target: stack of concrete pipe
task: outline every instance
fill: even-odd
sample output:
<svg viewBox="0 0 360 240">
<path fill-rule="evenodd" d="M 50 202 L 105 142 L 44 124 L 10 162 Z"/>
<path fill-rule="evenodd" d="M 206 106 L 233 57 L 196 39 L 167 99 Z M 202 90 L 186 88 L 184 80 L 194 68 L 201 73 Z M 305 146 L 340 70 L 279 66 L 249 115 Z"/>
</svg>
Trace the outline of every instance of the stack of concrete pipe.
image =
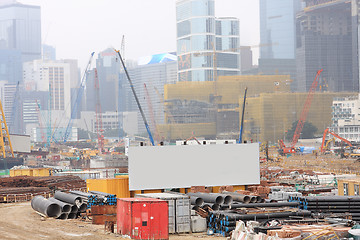
<svg viewBox="0 0 360 240">
<path fill-rule="evenodd" d="M 87 207 L 86 203 L 83 203 L 82 199 L 77 195 L 71 193 L 67 193 L 56 191 L 54 197 L 47 199 L 42 196 L 36 196 L 32 199 L 31 204 L 32 208 L 46 217 L 51 217 L 64 220 L 67 219 L 76 219 L 81 213 L 86 211 Z"/>
<path fill-rule="evenodd" d="M 226 194 L 212 193 L 204 193 L 198 192 L 196 193 L 188 193 L 186 194 L 190 196 L 191 203 L 193 207 L 193 210 L 197 210 L 200 208 L 205 209 L 203 210 L 209 211 L 210 209 L 215 210 L 219 210 L 221 206 L 230 206 L 233 201 L 232 197 L 231 196 Z"/>
<path fill-rule="evenodd" d="M 266 201 L 262 197 L 253 195 L 246 195 L 235 192 L 232 192 L 224 191 L 221 193 L 231 196 L 235 202 L 244 203 L 263 203 Z"/>
</svg>

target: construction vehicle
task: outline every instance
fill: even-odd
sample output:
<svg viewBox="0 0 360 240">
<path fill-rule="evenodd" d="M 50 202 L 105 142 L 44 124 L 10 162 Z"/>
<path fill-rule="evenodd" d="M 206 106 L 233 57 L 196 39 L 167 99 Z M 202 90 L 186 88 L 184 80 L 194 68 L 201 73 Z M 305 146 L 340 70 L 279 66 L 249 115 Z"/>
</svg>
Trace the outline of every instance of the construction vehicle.
<svg viewBox="0 0 360 240">
<path fill-rule="evenodd" d="M 335 133 L 329 130 L 329 128 L 326 128 L 323 134 L 321 149 L 320 149 L 322 154 L 323 153 L 324 153 L 326 148 L 325 147 L 325 140 L 327 135 L 330 134 L 335 138 L 339 139 L 340 141 L 344 142 L 351 148 L 353 148 L 353 146 L 350 141 L 349 141 L 346 139 L 341 137 Z"/>
<path fill-rule="evenodd" d="M 319 69 L 321 70 L 318 70 L 314 80 L 311 87 L 310 88 L 305 102 L 296 128 L 293 137 L 292 142 L 290 147 L 286 147 L 282 140 L 279 140 L 279 153 L 283 155 L 284 154 L 289 154 L 297 152 L 295 146 L 298 141 L 298 140 L 303 129 L 304 124 L 305 124 L 310 107 L 317 87 L 319 82 L 319 78 L 321 73 L 324 69 Z"/>
</svg>

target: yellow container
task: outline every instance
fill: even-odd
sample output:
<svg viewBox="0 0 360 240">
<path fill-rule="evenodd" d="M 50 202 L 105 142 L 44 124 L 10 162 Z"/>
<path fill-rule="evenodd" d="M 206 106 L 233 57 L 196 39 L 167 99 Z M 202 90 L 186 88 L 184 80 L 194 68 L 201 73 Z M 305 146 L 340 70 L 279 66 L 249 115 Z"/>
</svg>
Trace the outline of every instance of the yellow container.
<svg viewBox="0 0 360 240">
<path fill-rule="evenodd" d="M 86 180 L 87 184 L 87 190 L 90 191 L 98 191 L 116 195 L 118 199 L 119 198 L 128 198 L 130 197 L 129 184 L 129 180 L 128 176 L 122 176 L 120 177 L 108 179 L 88 179 Z"/>
<path fill-rule="evenodd" d="M 49 176 L 51 168 L 37 168 L 33 169 L 16 169 L 10 170 L 10 177 L 19 176 L 36 176 L 34 177 L 41 176 Z"/>
<path fill-rule="evenodd" d="M 36 169 L 33 169 L 33 173 L 32 176 L 50 176 L 51 168 L 40 168 Z"/>
</svg>

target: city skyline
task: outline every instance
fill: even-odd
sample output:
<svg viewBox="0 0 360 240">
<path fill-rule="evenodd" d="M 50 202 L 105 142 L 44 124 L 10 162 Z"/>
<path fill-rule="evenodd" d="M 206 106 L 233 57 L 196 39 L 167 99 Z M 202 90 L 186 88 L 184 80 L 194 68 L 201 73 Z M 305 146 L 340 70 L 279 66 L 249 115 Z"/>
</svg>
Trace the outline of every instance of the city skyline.
<svg viewBox="0 0 360 240">
<path fill-rule="evenodd" d="M 56 47 L 57 59 L 79 59 L 79 68 L 84 69 L 90 55 L 94 51 L 98 53 L 109 47 L 121 48 L 122 35 L 125 35 L 125 58 L 135 60 L 143 56 L 176 51 L 176 37 L 175 0 L 132 1 L 114 0 L 97 1 L 93 0 L 87 1 L 85 6 L 83 1 L 70 1 L 20 0 L 19 2 L 24 4 L 37 5 L 41 7 L 42 30 L 42 43 Z M 240 0 L 216 0 L 215 5 L 215 13 L 217 17 L 236 17 L 240 19 L 240 37 L 241 45 L 258 45 L 260 41 L 259 22 L 259 8 L 258 1 Z M 258 53 L 258 48 L 254 48 L 254 63 L 257 63 Z M 135 15 L 136 10 L 139 14 Z"/>
</svg>

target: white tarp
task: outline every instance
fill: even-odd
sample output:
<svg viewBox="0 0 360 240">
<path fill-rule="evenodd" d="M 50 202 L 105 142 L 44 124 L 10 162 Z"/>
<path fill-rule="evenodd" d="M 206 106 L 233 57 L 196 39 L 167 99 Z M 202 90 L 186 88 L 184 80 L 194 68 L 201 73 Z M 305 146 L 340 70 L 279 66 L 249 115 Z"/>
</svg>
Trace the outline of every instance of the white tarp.
<svg viewBox="0 0 360 240">
<path fill-rule="evenodd" d="M 178 188 L 182 188 L 194 186 L 215 186 L 260 184 L 259 151 L 259 143 L 252 143 L 250 144 L 225 144 L 203 145 L 162 146 L 153 146 L 129 147 L 129 190 L 161 189 Z"/>
</svg>

